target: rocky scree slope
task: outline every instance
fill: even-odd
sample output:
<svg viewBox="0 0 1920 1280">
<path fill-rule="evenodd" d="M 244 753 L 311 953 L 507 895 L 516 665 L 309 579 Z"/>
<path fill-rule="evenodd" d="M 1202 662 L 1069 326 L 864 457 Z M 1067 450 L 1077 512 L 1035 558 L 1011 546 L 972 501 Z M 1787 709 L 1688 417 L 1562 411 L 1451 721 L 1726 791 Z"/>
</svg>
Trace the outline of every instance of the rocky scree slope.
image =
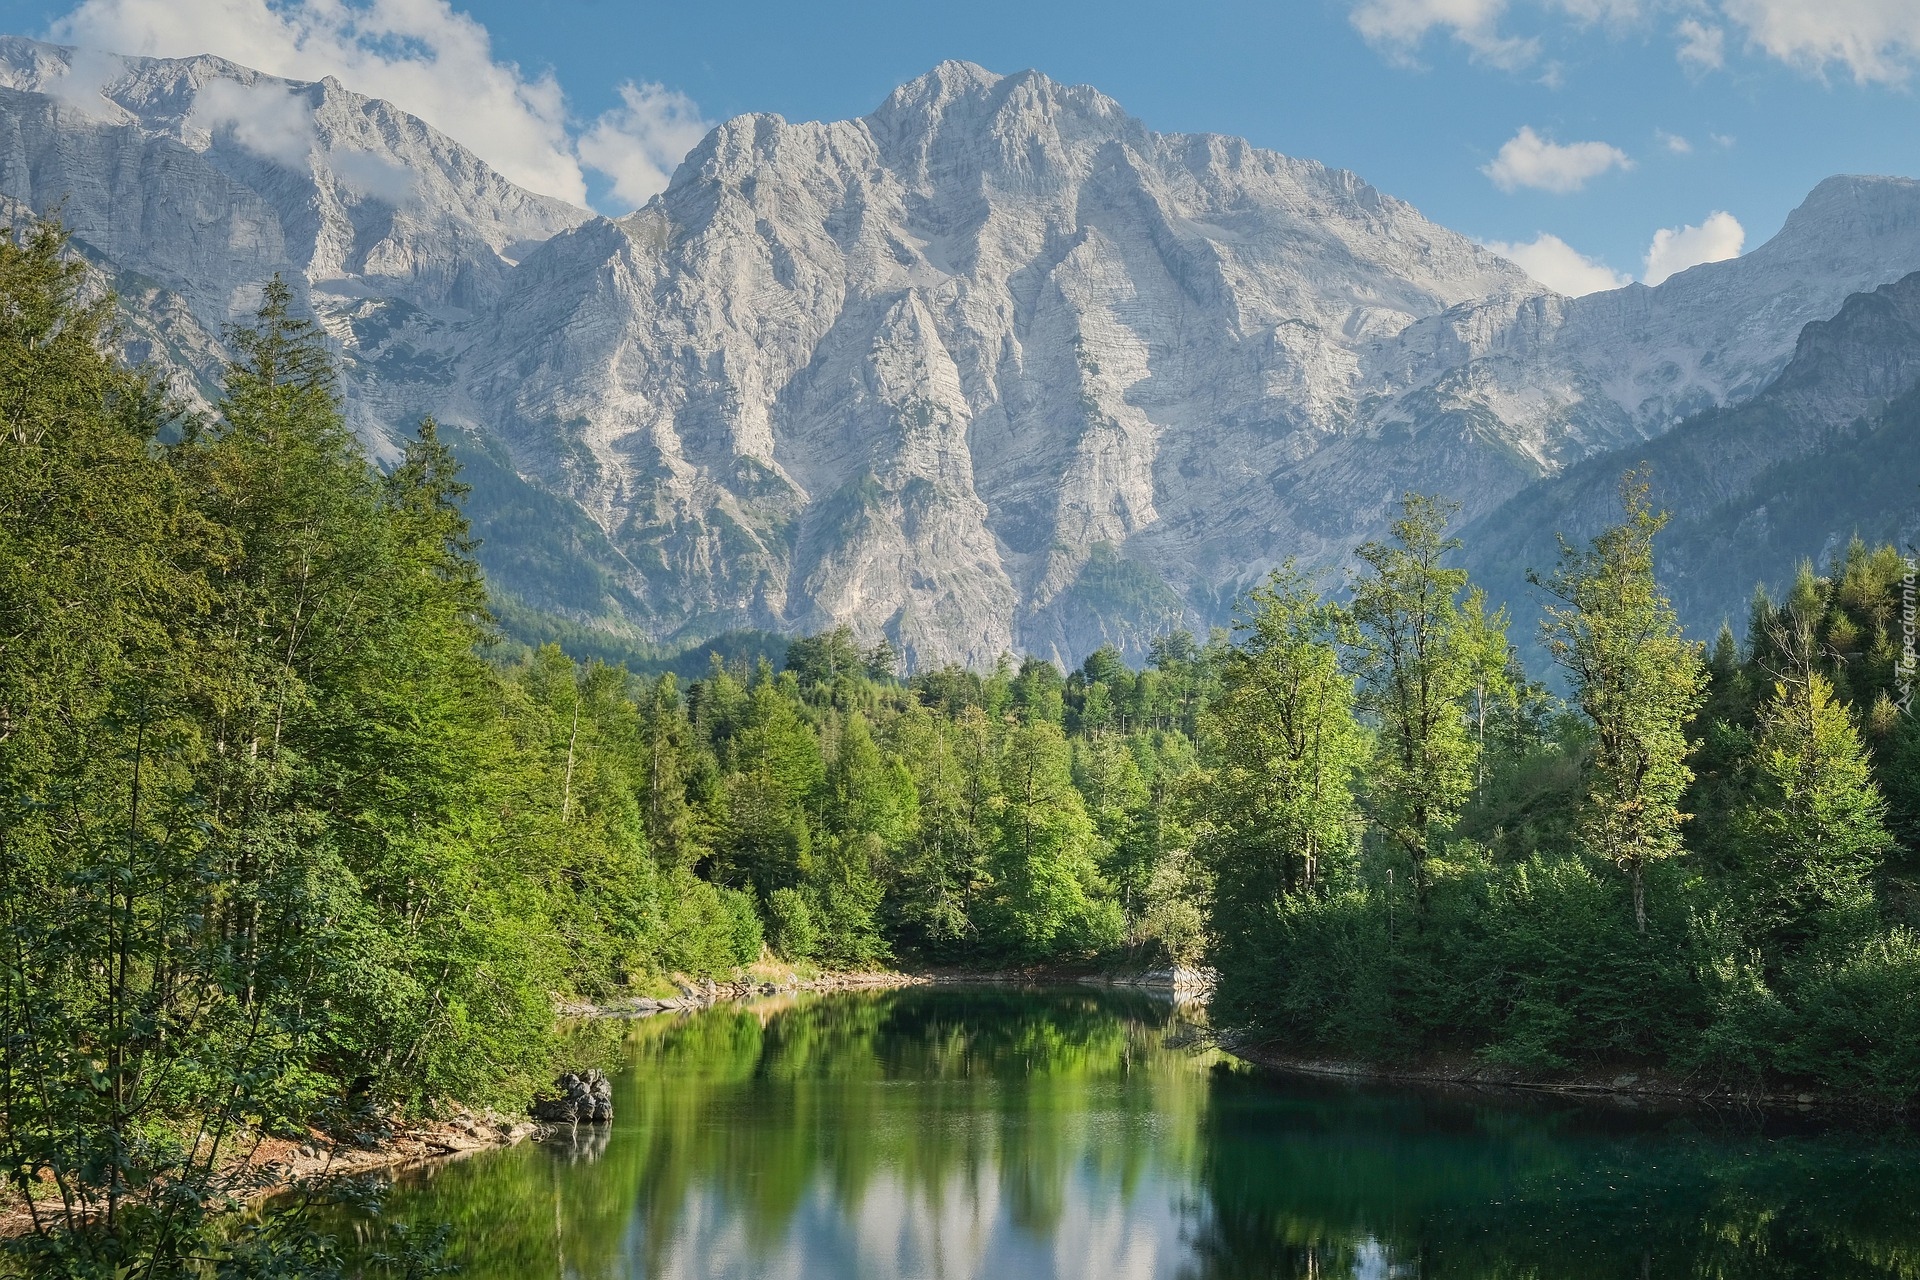
<svg viewBox="0 0 1920 1280">
<path fill-rule="evenodd" d="M 1551 295 L 1474 301 L 1417 324 L 1369 354 L 1368 373 L 1396 398 L 1377 415 L 1376 422 L 1479 421 L 1512 440 L 1547 472 L 1595 452 L 1662 434 L 1689 414 L 1746 400 L 1770 383 L 1792 356 L 1803 325 L 1832 316 L 1847 298 L 1920 269 L 1920 184 L 1905 178 L 1838 176 L 1820 183 L 1771 239 L 1740 258 L 1693 267 L 1652 288 L 1639 284 L 1573 299 Z"/>
</svg>

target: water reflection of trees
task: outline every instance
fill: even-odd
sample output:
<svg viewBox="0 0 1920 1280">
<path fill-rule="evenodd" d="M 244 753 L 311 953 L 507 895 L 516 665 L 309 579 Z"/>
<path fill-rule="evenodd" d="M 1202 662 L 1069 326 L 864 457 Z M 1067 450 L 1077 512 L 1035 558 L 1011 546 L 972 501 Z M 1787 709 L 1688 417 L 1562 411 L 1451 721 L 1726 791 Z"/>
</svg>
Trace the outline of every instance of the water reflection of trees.
<svg viewBox="0 0 1920 1280">
<path fill-rule="evenodd" d="M 1202 1182 L 1207 1208 L 1195 1237 L 1194 1280 L 1372 1275 L 1487 1280 L 1644 1276 L 1736 1280 L 1758 1277 L 1920 1277 L 1920 1151 L 1911 1134 L 1786 1133 L 1751 1116 L 1721 1119 L 1699 1113 L 1641 1116 L 1485 1097 L 1473 1100 L 1296 1084 L 1281 1092 L 1246 1077 L 1221 1074 L 1206 1119 Z"/>
<path fill-rule="evenodd" d="M 864 1204 L 927 1228 L 936 1251 L 952 1244 L 951 1275 L 981 1269 L 978 1238 L 941 1237 L 944 1209 L 972 1206 L 1027 1240 L 1075 1239 L 1088 1228 L 1088 1188 L 1135 1216 L 1164 1211 L 1169 1187 L 1183 1193 L 1185 1219 L 1165 1231 L 1190 1280 L 1297 1277 L 1694 1277 L 1711 1280 L 1767 1276 L 1920 1277 L 1920 1153 L 1908 1138 L 1781 1133 L 1693 1116 L 1624 1116 L 1578 1107 L 1281 1082 L 1172 1048 L 1167 1007 L 1100 994 L 924 989 L 714 1010 L 691 1018 L 647 1020 L 628 1029 L 613 1129 L 571 1145 L 542 1144 L 441 1168 L 401 1200 L 405 1214 L 453 1221 L 470 1277 L 533 1280 L 667 1275 L 688 1264 L 687 1241 L 718 1218 L 749 1275 L 824 1214 L 853 1224 Z M 845 1258 L 822 1246 L 810 1259 Z"/>
<path fill-rule="evenodd" d="M 1015 1226 L 1043 1239 L 1059 1228 L 1075 1172 L 1130 1199 L 1148 1171 L 1195 1170 L 1207 1075 L 1193 1053 L 1165 1046 L 1173 1011 L 1162 1002 L 1093 992 L 1037 996 L 1016 990 L 923 988 L 829 999 L 716 1008 L 691 1018 L 643 1020 L 630 1029 L 611 1138 L 590 1169 L 574 1165 L 569 1147 L 544 1145 L 441 1168 L 402 1200 L 405 1213 L 454 1221 L 470 1277 L 660 1275 L 692 1205 L 719 1202 L 753 1249 L 767 1255 L 782 1245 L 804 1203 L 824 1190 L 841 1207 L 857 1206 L 881 1177 L 926 1206 L 999 1202 Z"/>
</svg>

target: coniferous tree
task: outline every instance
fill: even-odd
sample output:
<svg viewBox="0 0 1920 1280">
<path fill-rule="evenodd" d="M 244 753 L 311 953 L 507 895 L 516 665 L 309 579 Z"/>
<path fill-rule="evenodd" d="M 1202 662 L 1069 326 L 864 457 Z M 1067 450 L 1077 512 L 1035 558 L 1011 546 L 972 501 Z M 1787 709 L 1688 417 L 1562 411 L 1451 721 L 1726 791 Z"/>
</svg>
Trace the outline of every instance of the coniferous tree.
<svg viewBox="0 0 1920 1280">
<path fill-rule="evenodd" d="M 721 862 L 721 879 L 737 887 L 750 888 L 763 900 L 777 888 L 801 886 L 812 866 L 814 825 L 809 820 L 811 808 L 817 804 L 825 778 L 818 738 L 801 718 L 796 702 L 770 673 L 763 671 L 743 698 L 738 729 L 726 743 L 726 825 L 716 851 Z"/>
<path fill-rule="evenodd" d="M 959 707 L 954 717 L 916 717 L 909 730 L 920 747 L 912 753 L 920 819 L 899 864 L 897 914 L 912 936 L 934 953 L 947 953 L 977 936 L 976 901 L 986 882 L 987 829 L 995 779 L 989 722 L 979 705 Z"/>
<path fill-rule="evenodd" d="M 1078 743 L 1073 756 L 1074 776 L 1104 850 L 1107 878 L 1118 894 L 1126 936 L 1130 942 L 1153 869 L 1150 833 L 1144 820 L 1150 791 L 1132 746 L 1117 736 L 1107 735 Z"/>
<path fill-rule="evenodd" d="M 673 675 L 667 672 L 651 683 L 643 697 L 641 709 L 641 748 L 645 755 L 646 792 L 643 817 L 648 843 L 658 864 L 670 871 L 692 868 L 705 851 L 696 811 L 687 796 L 688 777 L 692 770 L 693 734 Z"/>
<path fill-rule="evenodd" d="M 1734 823 L 1744 853 L 1754 924 L 1768 937 L 1776 954 L 1802 944 L 1823 918 L 1871 906 L 1873 873 L 1893 842 L 1885 824 L 1887 806 L 1874 782 L 1868 756 L 1844 707 L 1835 701 L 1831 684 L 1820 671 L 1804 670 L 1777 681 L 1772 699 L 1762 710 L 1756 765 L 1759 784 Z"/>
<path fill-rule="evenodd" d="M 1098 872 L 1097 835 L 1072 780 L 1070 747 L 1058 724 L 1046 718 L 1008 730 L 1001 752 L 992 862 L 999 938 L 1009 949 L 1031 956 L 1096 949 L 1120 940 L 1118 911 L 1104 897 Z"/>
<path fill-rule="evenodd" d="M 856 711 L 846 719 L 828 778 L 827 828 L 811 879 L 813 919 L 818 925 L 820 952 L 833 960 L 865 965 L 885 955 L 879 910 L 884 894 L 881 873 L 912 836 L 918 819 L 918 797 L 910 774 L 901 762 L 883 757 L 864 715 Z"/>
</svg>

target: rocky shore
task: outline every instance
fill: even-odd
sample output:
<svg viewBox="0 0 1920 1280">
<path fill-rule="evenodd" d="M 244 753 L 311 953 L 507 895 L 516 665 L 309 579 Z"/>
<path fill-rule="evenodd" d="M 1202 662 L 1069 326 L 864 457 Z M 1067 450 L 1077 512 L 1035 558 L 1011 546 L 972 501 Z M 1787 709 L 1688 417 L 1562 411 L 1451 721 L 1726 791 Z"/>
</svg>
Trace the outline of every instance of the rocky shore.
<svg viewBox="0 0 1920 1280">
<path fill-rule="evenodd" d="M 261 1137 L 223 1169 L 223 1177 L 234 1199 L 252 1201 L 277 1195 L 316 1180 L 354 1176 L 461 1157 L 481 1151 L 512 1146 L 552 1129 L 524 1117 L 506 1116 L 490 1109 L 475 1111 L 457 1106 L 446 1118 L 400 1125 L 378 1120 L 344 1137 L 311 1130 L 302 1138 Z M 23 1206 L 0 1202 L 0 1236 L 24 1234 L 31 1229 L 31 1219 Z"/>
<path fill-rule="evenodd" d="M 245 1199 L 265 1198 L 314 1180 L 392 1170 L 464 1156 L 566 1132 L 579 1124 L 604 1124 L 611 1119 L 610 1094 L 598 1072 L 588 1072 L 573 1090 L 561 1079 L 559 1099 L 534 1101 L 529 1111 L 540 1119 L 456 1107 L 446 1118 L 401 1124 L 379 1121 L 345 1137 L 310 1131 L 303 1140 L 264 1137 L 230 1167 L 234 1186 L 247 1188 Z M 1170 992 L 1176 1000 L 1204 999 L 1211 986 L 1210 972 L 1180 968 L 1100 972 L 1046 968 L 985 971 L 871 972 L 828 973 L 805 976 L 780 966 L 760 966 L 728 982 L 677 979 L 671 996 L 639 996 L 596 1002 L 582 1000 L 559 1002 L 555 1012 L 570 1018 L 638 1018 L 704 1009 L 728 1001 L 847 990 L 880 990 L 927 984 L 1001 983 L 1031 985 L 1079 983 Z M 0 1235 L 22 1232 L 28 1225 L 25 1213 L 0 1206 Z"/>
<path fill-rule="evenodd" d="M 889 971 L 833 973 L 804 978 L 790 971 L 749 972 L 745 977 L 725 982 L 684 980 L 675 982 L 676 995 L 655 997 L 636 996 L 597 1002 L 583 1000 L 559 1003 L 556 1011 L 567 1017 L 643 1017 L 664 1012 L 700 1010 L 725 1001 L 807 992 L 894 988 L 922 984 L 931 980 L 928 976 Z"/>
<path fill-rule="evenodd" d="M 1210 996 L 1216 981 L 1216 973 L 1210 969 L 1182 966 L 1175 966 L 1129 971 L 1118 971 L 1084 976 L 1078 981 L 1091 985 L 1135 988 L 1171 994 L 1177 1003 L 1203 1002 Z"/>
</svg>

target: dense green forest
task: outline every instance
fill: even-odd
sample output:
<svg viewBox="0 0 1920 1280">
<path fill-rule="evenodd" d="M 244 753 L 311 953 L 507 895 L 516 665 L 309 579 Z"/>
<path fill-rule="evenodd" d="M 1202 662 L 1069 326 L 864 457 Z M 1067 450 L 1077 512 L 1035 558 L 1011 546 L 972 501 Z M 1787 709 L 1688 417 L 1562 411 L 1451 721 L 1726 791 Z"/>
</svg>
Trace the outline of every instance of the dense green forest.
<svg viewBox="0 0 1920 1280">
<path fill-rule="evenodd" d="M 1503 619 L 1487 619 L 1460 571 L 1445 567 L 1444 509 L 1410 498 L 1391 542 L 1363 549 L 1350 608 L 1323 604 L 1296 581 L 1254 598 L 1253 628 L 1224 658 L 1224 695 L 1201 722 L 1200 766 L 1188 793 L 1198 860 L 1217 875 L 1211 943 L 1221 968 L 1215 1019 L 1283 1049 L 1406 1061 L 1472 1056 L 1526 1071 L 1669 1069 L 1701 1086 L 1820 1088 L 1906 1105 L 1920 1092 L 1920 725 L 1901 705 L 1903 593 L 1911 590 L 1912 561 L 1854 542 L 1819 576 L 1809 564 L 1779 602 L 1756 595 L 1744 648 L 1726 628 L 1710 647 L 1687 641 L 1652 572 L 1661 516 L 1646 507 L 1644 476 L 1626 477 L 1621 522 L 1534 580 L 1545 605 L 1540 627 L 1564 700 L 1501 660 Z M 1238 756 L 1261 789 L 1242 824 L 1221 817 Z M 1262 856 L 1247 858 L 1244 831 L 1275 841 Z"/>
<path fill-rule="evenodd" d="M 454 457 L 429 420 L 390 466 L 375 466 L 345 427 L 323 335 L 275 282 L 208 416 L 171 404 L 153 373 L 116 364 L 112 299 L 88 299 L 59 229 L 44 226 L 0 253 L 0 1157 L 34 1228 L 12 1246 L 26 1266 L 102 1275 L 169 1275 L 207 1245 L 232 1160 L 266 1132 L 361 1131 L 453 1099 L 517 1103 L 552 1065 L 555 1001 L 650 991 L 667 975 L 722 976 L 767 957 L 825 966 L 1211 962 L 1220 970 L 1215 1022 L 1244 1039 L 1387 1059 L 1470 1053 L 1531 1071 L 1646 1064 L 1741 1084 L 1784 1079 L 1905 1102 L 1920 1091 L 1920 730 L 1897 702 L 1903 558 L 1857 545 L 1754 611 L 1746 643 L 1689 644 L 1652 574 L 1660 517 L 1628 477 L 1620 525 L 1542 570 L 1540 635 L 1562 671 L 1550 689 L 1518 669 L 1510 628 L 1455 567 L 1447 503 L 1410 494 L 1388 539 L 1363 546 L 1337 599 L 1291 565 L 1249 595 L 1233 632 L 1165 635 L 1139 670 L 1104 649 L 1068 675 L 1039 658 L 903 674 L 887 647 L 863 651 L 845 631 L 792 641 L 784 660 L 645 677 L 561 647 L 503 644 L 477 567 Z M 260 1233 L 222 1237 L 231 1268 L 321 1271 L 315 1241 Z"/>
</svg>

